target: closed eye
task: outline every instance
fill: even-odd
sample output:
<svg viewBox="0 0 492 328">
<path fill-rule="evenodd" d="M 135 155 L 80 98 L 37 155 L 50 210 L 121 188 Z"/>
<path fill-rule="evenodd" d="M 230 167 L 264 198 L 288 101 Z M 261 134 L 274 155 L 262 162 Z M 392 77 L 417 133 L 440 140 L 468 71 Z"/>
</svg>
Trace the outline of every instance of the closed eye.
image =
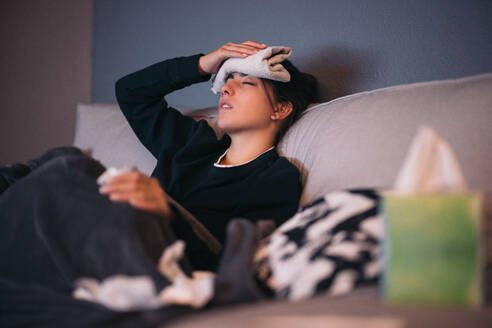
<svg viewBox="0 0 492 328">
<path fill-rule="evenodd" d="M 253 85 L 253 86 L 256 84 L 249 82 L 243 82 L 243 84 Z"/>
<path fill-rule="evenodd" d="M 232 72 L 230 73 L 226 76 L 225 81 L 226 81 L 231 78 L 234 79 L 234 74 L 238 74 L 242 77 L 248 76 L 247 75 L 243 73 Z"/>
</svg>

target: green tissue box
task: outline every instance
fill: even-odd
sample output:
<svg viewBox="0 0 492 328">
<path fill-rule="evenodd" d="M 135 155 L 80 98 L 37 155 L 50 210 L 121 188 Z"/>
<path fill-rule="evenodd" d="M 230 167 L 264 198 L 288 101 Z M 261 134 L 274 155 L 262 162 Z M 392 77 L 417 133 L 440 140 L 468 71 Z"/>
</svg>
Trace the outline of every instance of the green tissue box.
<svg viewBox="0 0 492 328">
<path fill-rule="evenodd" d="M 385 219 L 384 264 L 383 280 L 381 280 L 382 294 L 385 301 L 389 303 L 477 307 L 482 305 L 483 300 L 482 285 L 482 249 L 481 245 L 482 203 L 481 194 L 471 192 L 456 194 L 427 194 L 404 196 L 389 193 L 385 194 L 382 204 Z"/>
</svg>

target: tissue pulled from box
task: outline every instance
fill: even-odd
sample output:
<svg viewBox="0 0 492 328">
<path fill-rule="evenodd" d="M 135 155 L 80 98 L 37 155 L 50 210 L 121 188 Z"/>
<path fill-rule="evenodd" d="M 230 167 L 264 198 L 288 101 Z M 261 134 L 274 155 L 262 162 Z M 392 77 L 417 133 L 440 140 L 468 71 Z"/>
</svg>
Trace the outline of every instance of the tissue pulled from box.
<svg viewBox="0 0 492 328">
<path fill-rule="evenodd" d="M 411 144 L 409 151 L 406 156 L 403 166 L 400 168 L 394 188 L 394 192 L 403 194 L 444 192 L 464 192 L 467 188 L 460 166 L 450 145 L 431 128 L 423 125 L 418 131 Z"/>
<path fill-rule="evenodd" d="M 133 170 L 137 170 L 137 168 L 135 167 L 122 167 L 124 168 L 108 167 L 97 179 L 98 186 L 99 185 L 104 185 L 108 184 L 111 179 L 123 173 L 129 172 Z"/>
</svg>

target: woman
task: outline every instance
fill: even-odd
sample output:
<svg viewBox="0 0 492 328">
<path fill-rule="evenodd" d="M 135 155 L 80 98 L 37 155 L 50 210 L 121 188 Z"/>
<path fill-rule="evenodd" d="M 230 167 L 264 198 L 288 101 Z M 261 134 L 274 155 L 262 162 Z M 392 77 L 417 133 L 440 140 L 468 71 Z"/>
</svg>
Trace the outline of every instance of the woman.
<svg viewBox="0 0 492 328">
<path fill-rule="evenodd" d="M 302 189 L 298 169 L 275 151 L 275 146 L 287 129 L 314 98 L 316 88 L 314 78 L 299 72 L 287 59 L 282 63 L 291 75 L 291 81 L 286 83 L 235 73 L 228 76 L 220 92 L 218 125 L 226 134 L 218 141 L 213 131 L 205 121 L 197 122 L 168 106 L 162 96 L 191 84 L 209 80 L 212 74 L 217 73 L 224 60 L 231 57 L 243 58 L 256 53 L 268 46 L 252 41 L 247 41 L 240 44 L 228 43 L 206 55 L 201 54 L 167 60 L 153 65 L 122 78 L 116 84 L 116 94 L 120 107 L 138 138 L 158 160 L 151 177 L 135 172 L 123 174 L 113 179 L 110 184 L 101 188 L 100 192 L 108 195 L 112 201 L 128 202 L 135 207 L 155 212 L 172 219 L 172 212 L 167 204 L 165 192 L 169 194 L 197 217 L 220 241 L 224 243 L 226 223 L 233 217 L 243 217 L 254 221 L 262 219 L 274 219 L 277 226 L 296 213 Z M 204 253 L 204 247 L 191 231 L 183 226 L 182 220 L 172 220 L 173 229 L 179 239 L 187 240 L 187 254 L 196 269 L 211 269 L 216 265 L 216 259 Z"/>
</svg>

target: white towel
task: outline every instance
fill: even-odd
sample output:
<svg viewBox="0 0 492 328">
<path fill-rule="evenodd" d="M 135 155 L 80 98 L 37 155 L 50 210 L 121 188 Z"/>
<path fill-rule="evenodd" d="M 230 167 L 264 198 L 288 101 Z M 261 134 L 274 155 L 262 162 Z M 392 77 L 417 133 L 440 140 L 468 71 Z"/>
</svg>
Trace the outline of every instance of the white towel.
<svg viewBox="0 0 492 328">
<path fill-rule="evenodd" d="M 284 46 L 271 46 L 259 51 L 255 54 L 244 58 L 239 58 L 231 57 L 224 61 L 216 75 L 211 90 L 216 94 L 219 92 L 223 84 L 225 84 L 225 79 L 230 72 L 238 72 L 260 78 L 264 78 L 284 82 L 290 81 L 290 74 L 281 63 L 292 54 L 292 49 Z"/>
</svg>

